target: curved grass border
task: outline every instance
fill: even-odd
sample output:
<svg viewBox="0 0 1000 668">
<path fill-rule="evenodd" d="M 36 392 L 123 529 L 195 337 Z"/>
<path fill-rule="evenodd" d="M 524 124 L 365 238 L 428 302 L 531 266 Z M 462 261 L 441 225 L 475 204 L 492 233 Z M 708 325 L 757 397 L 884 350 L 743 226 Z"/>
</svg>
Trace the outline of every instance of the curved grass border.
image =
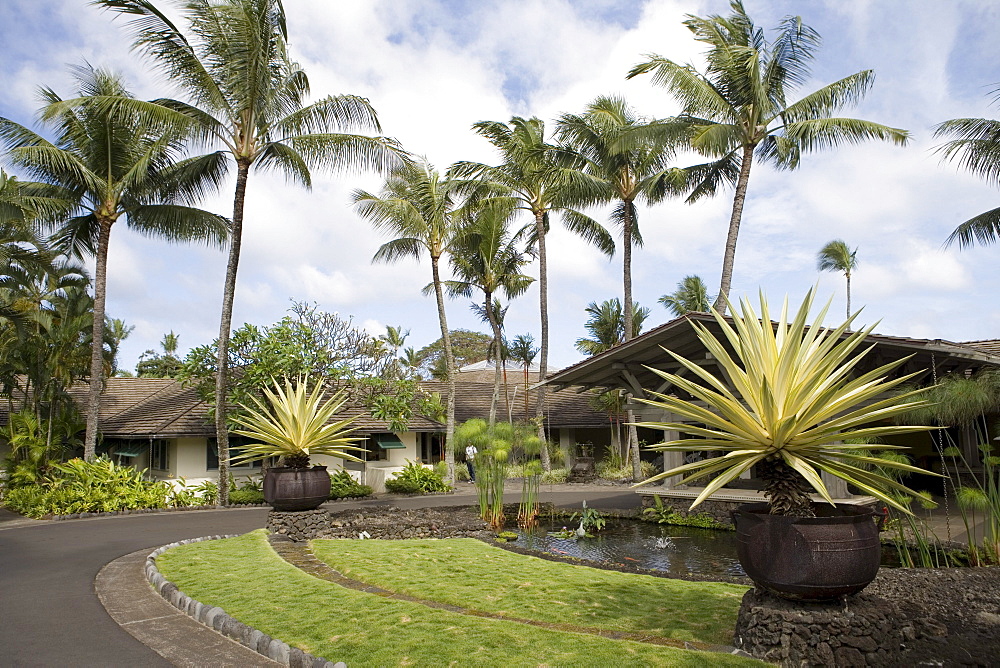
<svg viewBox="0 0 1000 668">
<path fill-rule="evenodd" d="M 348 668 L 344 662 L 335 663 L 290 646 L 279 639 L 272 637 L 237 620 L 229 615 L 220 607 L 206 605 L 188 596 L 161 574 L 156 565 L 156 558 L 172 548 L 193 543 L 239 537 L 241 534 L 227 534 L 188 539 L 171 543 L 156 549 L 147 556 L 143 570 L 147 580 L 156 592 L 167 602 L 191 618 L 267 658 L 287 666 L 310 666 L 314 668 Z"/>
</svg>

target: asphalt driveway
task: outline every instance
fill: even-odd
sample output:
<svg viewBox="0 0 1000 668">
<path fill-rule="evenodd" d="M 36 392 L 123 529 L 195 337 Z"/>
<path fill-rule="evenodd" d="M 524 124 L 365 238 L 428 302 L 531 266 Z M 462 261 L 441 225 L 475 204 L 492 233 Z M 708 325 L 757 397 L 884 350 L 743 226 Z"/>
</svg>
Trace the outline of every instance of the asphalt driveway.
<svg viewBox="0 0 1000 668">
<path fill-rule="evenodd" d="M 169 666 L 167 661 L 127 633 L 111 619 L 96 595 L 94 581 L 102 567 L 120 557 L 142 549 L 152 550 L 169 542 L 211 535 L 244 533 L 265 526 L 268 509 L 262 508 L 175 512 L 60 521 L 29 521 L 0 509 L 0 666 L 77 666 Z M 576 508 L 585 498 L 592 507 L 625 509 L 639 505 L 636 493 L 624 487 L 572 486 L 543 488 L 542 500 Z M 340 503 L 328 507 L 397 505 L 404 508 L 474 504 L 474 487 L 460 484 L 458 494 L 450 495 Z M 515 493 L 509 500 L 518 500 Z"/>
</svg>

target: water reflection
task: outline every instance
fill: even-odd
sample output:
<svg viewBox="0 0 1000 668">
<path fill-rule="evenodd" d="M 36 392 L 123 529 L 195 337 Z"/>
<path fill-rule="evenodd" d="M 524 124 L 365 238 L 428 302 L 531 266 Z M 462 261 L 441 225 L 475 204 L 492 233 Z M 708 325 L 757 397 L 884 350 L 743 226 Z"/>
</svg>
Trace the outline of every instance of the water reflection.
<svg viewBox="0 0 1000 668">
<path fill-rule="evenodd" d="M 633 521 L 611 522 L 595 538 L 567 539 L 549 536 L 548 532 L 562 530 L 562 525 L 539 527 L 529 532 L 518 530 L 520 537 L 515 544 L 526 549 L 577 558 L 589 561 L 628 565 L 682 576 L 690 574 L 737 576 L 745 575 L 736 557 L 736 544 L 734 532 L 662 525 Z"/>
</svg>

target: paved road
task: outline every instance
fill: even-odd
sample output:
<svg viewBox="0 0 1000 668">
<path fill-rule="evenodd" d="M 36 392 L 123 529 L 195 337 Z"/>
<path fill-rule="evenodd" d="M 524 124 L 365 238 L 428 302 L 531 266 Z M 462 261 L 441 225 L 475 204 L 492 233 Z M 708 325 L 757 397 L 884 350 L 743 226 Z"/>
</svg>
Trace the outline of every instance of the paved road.
<svg viewBox="0 0 1000 668">
<path fill-rule="evenodd" d="M 50 522 L 26 521 L 0 509 L 0 667 L 43 666 L 47 667 L 166 666 L 171 664 L 127 633 L 110 618 L 95 594 L 94 580 L 101 568 L 115 559 L 142 549 L 152 549 L 178 540 L 216 534 L 243 533 L 265 526 L 266 508 L 176 512 Z M 577 508 L 584 499 L 597 508 L 631 508 L 638 505 L 638 496 L 628 488 L 589 486 L 546 486 L 542 491 L 542 500 Z M 395 505 L 402 507 L 420 507 L 474 504 L 474 487 L 460 484 L 459 493 L 452 495 L 330 504 L 330 508 Z M 508 500 L 517 501 L 516 492 Z"/>
</svg>

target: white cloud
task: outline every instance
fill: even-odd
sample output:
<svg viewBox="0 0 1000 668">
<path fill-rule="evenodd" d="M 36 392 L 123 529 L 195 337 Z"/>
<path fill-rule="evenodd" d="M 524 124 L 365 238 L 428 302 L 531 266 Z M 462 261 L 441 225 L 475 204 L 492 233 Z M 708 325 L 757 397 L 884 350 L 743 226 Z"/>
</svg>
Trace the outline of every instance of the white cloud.
<svg viewBox="0 0 1000 668">
<path fill-rule="evenodd" d="M 843 312 L 843 278 L 815 271 L 815 254 L 824 243 L 839 236 L 860 250 L 854 300 L 887 333 L 968 340 L 998 336 L 996 248 L 941 251 L 940 245 L 958 223 L 997 204 L 997 191 L 976 178 L 936 163 L 931 127 L 947 117 L 996 115 L 988 103 L 988 69 L 975 60 L 995 48 L 985 27 L 998 11 L 972 3 L 912 2 L 904 13 L 890 3 L 782 2 L 747 4 L 766 30 L 782 15 L 800 13 L 824 35 L 807 91 L 862 68 L 874 67 L 878 79 L 864 102 L 849 113 L 913 131 L 912 145 L 904 149 L 873 143 L 807 156 L 797 172 L 777 172 L 765 165 L 755 165 L 737 251 L 734 294 L 800 295 L 814 283 L 834 299 L 833 315 Z M 507 120 L 512 114 L 540 116 L 551 129 L 558 114 L 579 111 L 598 95 L 621 93 L 641 114 L 664 116 L 678 111 L 668 94 L 644 76 L 626 81 L 624 73 L 650 53 L 697 64 L 702 47 L 682 24 L 683 15 L 726 12 L 725 3 L 676 0 L 632 3 L 508 0 L 490 4 L 405 0 L 339 3 L 286 0 L 292 53 L 308 71 L 314 96 L 348 92 L 368 97 L 379 113 L 384 132 L 443 169 L 456 159 L 495 161 L 490 144 L 469 130 L 475 120 Z M 375 175 L 316 175 L 312 192 L 287 184 L 281 176 L 253 173 L 250 181 L 234 323 L 270 324 L 286 313 L 290 298 L 315 301 L 325 310 L 349 313 L 370 332 L 389 323 L 413 330 L 408 343 L 420 347 L 440 336 L 434 299 L 419 294 L 431 274 L 426 260 L 373 266 L 369 259 L 384 240 L 350 208 L 351 190 L 380 188 Z M 0 5 L 0 37 L 6 62 L 0 73 L 0 115 L 30 124 L 36 105 L 32 91 L 41 83 L 71 93 L 66 64 L 85 60 L 124 71 L 140 98 L 170 93 L 129 49 L 124 25 L 78 0 L 8 0 Z M 226 254 L 217 250 L 164 244 L 115 229 L 110 260 L 108 312 L 138 326 L 122 351 L 124 368 L 171 329 L 180 334 L 183 349 L 216 337 Z M 716 291 L 732 192 L 689 206 L 675 200 L 641 210 L 641 225 L 647 244 L 634 254 L 635 298 L 652 309 L 651 326 L 668 318 L 656 300 L 687 274 L 698 274 Z M 583 334 L 586 304 L 621 294 L 621 253 L 610 261 L 555 224 L 549 240 L 553 368 L 578 360 L 572 342 Z M 535 286 L 508 313 L 509 333 L 539 332 Z M 464 298 L 447 302 L 450 326 L 483 329 Z M 231 183 L 205 207 L 230 215 Z M 605 210 L 592 210 L 595 219 L 606 220 Z"/>
</svg>

